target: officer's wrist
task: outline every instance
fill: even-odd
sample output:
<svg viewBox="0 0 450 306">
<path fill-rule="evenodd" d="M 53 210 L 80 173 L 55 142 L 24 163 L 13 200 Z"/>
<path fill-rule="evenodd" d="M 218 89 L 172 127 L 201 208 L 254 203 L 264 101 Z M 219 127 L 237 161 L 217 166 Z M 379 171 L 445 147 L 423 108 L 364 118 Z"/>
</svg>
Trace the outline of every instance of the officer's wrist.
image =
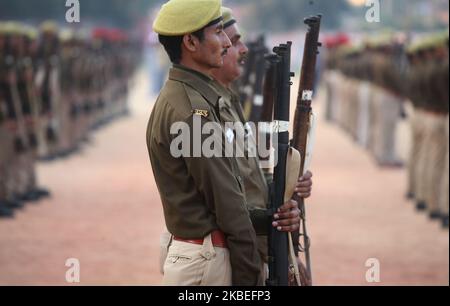
<svg viewBox="0 0 450 306">
<path fill-rule="evenodd" d="M 268 235 L 268 224 L 269 224 L 271 220 L 271 216 L 269 214 L 267 209 L 257 208 L 251 208 L 250 210 L 249 208 L 250 218 L 253 226 L 257 235 L 260 236 L 264 236 Z"/>
</svg>

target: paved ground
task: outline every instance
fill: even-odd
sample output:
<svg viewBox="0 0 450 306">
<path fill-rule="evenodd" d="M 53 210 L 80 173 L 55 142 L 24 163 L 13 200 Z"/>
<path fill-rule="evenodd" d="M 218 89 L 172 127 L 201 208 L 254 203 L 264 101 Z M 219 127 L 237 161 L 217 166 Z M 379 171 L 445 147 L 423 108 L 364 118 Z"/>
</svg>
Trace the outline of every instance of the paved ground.
<svg viewBox="0 0 450 306">
<path fill-rule="evenodd" d="M 65 285 L 66 259 L 78 258 L 81 265 L 81 284 L 158 285 L 161 279 L 158 270 L 159 236 L 164 224 L 159 198 L 150 167 L 145 145 L 145 129 L 152 99 L 147 95 L 145 75 L 141 75 L 131 97 L 133 104 L 133 115 L 117 122 L 93 136 L 91 145 L 80 154 L 67 160 L 38 166 L 42 184 L 52 189 L 54 197 L 37 205 L 30 205 L 13 220 L 0 220 L 0 284 L 50 284 Z M 309 230 L 313 240 L 312 252 L 315 283 L 319 285 L 367 285 L 365 262 L 370 258 L 379 259 L 381 285 L 449 284 L 449 234 L 414 211 L 411 204 L 404 200 L 406 177 L 405 170 L 383 170 L 376 167 L 366 152 L 355 146 L 341 131 L 321 121 L 317 133 L 316 151 L 312 167 L 315 174 L 314 196 L 308 202 Z"/>
</svg>

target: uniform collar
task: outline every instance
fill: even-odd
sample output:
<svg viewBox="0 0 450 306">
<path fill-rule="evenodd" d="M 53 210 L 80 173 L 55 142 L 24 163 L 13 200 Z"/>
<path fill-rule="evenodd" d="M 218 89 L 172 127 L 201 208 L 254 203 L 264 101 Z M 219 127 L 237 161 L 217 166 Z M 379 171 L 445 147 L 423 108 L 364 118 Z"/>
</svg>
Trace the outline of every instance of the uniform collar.
<svg viewBox="0 0 450 306">
<path fill-rule="evenodd" d="M 242 109 L 240 103 L 240 98 L 239 96 L 233 89 L 224 87 L 222 84 L 216 81 L 213 81 L 213 85 L 216 89 L 223 99 L 220 99 L 219 104 L 219 108 L 223 108 L 234 109 L 239 117 L 242 123 L 246 123 L 247 121 L 245 118 L 244 114 L 242 113 Z"/>
<path fill-rule="evenodd" d="M 177 81 L 186 84 L 194 89 L 200 93 L 207 101 L 215 106 L 217 106 L 218 101 L 221 96 L 217 92 L 212 85 L 213 79 L 197 71 L 193 70 L 181 65 L 174 64 L 169 73 L 169 79 L 173 81 Z"/>
</svg>

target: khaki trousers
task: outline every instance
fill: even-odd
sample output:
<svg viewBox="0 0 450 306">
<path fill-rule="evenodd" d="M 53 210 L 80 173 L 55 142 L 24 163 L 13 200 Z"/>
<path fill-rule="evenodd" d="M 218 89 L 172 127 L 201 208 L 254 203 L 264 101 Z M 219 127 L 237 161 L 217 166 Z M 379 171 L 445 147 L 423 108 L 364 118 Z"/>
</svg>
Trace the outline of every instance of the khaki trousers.
<svg viewBox="0 0 450 306">
<path fill-rule="evenodd" d="M 336 122 L 338 117 L 340 98 L 340 80 L 339 82 L 340 74 L 336 71 L 329 72 L 330 93 L 331 97 L 329 99 L 330 106 L 329 115 L 329 120 L 333 122 Z"/>
<path fill-rule="evenodd" d="M 378 122 L 380 121 L 379 116 L 379 104 L 380 88 L 377 86 L 372 84 L 371 86 L 372 94 L 372 98 L 369 104 L 369 125 L 368 142 L 367 146 L 371 154 L 375 156 L 375 152 L 377 136 L 377 130 Z"/>
<path fill-rule="evenodd" d="M 164 263 L 163 272 L 164 272 L 163 285 L 168 286 L 231 286 L 232 282 L 232 277 L 229 250 L 224 248 L 214 247 L 211 240 L 211 234 L 204 238 L 204 245 L 199 245 L 180 241 L 172 240 L 168 249 L 168 253 Z"/>
<path fill-rule="evenodd" d="M 323 79 L 324 81 L 326 93 L 325 110 L 325 119 L 330 122 L 333 121 L 332 106 L 334 96 L 333 92 L 332 77 L 331 78 L 332 72 L 330 71 L 326 71 L 325 70 Z"/>
<path fill-rule="evenodd" d="M 334 92 L 334 98 L 332 107 L 333 111 L 332 111 L 334 119 L 337 124 L 341 125 L 343 114 L 343 102 L 345 98 L 344 95 L 344 82 L 345 78 L 344 77 L 341 73 L 337 72 L 335 75 L 334 80 L 334 89 L 333 94 Z"/>
<path fill-rule="evenodd" d="M 7 182 L 8 176 L 7 178 L 8 173 L 7 171 L 9 163 L 10 158 L 12 153 L 10 147 L 11 147 L 11 143 L 8 131 L 6 128 L 0 125 L 0 200 L 5 200 L 7 197 Z"/>
<path fill-rule="evenodd" d="M 446 160 L 447 147 L 446 142 L 446 126 L 447 116 L 436 114 L 427 114 L 428 120 L 426 120 L 428 127 L 427 126 L 428 134 L 425 141 L 425 146 L 427 150 L 425 172 L 424 177 L 426 186 L 425 193 L 426 201 L 431 212 L 439 212 L 439 202 L 443 177 Z"/>
<path fill-rule="evenodd" d="M 6 197 L 8 198 L 23 191 L 25 185 L 26 173 L 24 170 L 23 158 L 21 158 L 24 153 L 20 154 L 16 154 L 14 147 L 15 132 L 9 130 L 5 127 L 0 129 L 0 147 L 1 152 L 0 155 L 1 160 L 0 164 L 2 179 L 1 179 L 3 187 L 3 193 L 6 193 Z"/>
<path fill-rule="evenodd" d="M 358 90 L 358 94 L 359 112 L 357 120 L 357 140 L 359 144 L 365 148 L 367 148 L 369 139 L 370 115 L 371 88 L 371 84 L 365 81 L 361 81 Z"/>
<path fill-rule="evenodd" d="M 374 111 L 376 112 L 374 120 L 374 154 L 378 162 L 383 165 L 395 164 L 399 162 L 396 152 L 395 133 L 401 110 L 401 100 L 397 97 L 384 90 L 385 89 L 378 88 L 374 99 L 375 107 Z"/>
<path fill-rule="evenodd" d="M 446 144 L 446 150 L 445 163 L 441 185 L 440 195 L 439 202 L 439 207 L 442 214 L 448 216 L 449 214 L 449 117 L 448 114 L 445 120 L 445 125 L 446 135 L 445 137 L 446 141 L 445 146 Z"/>
<path fill-rule="evenodd" d="M 421 132 L 417 134 L 418 138 L 418 142 L 419 150 L 417 156 L 415 171 L 416 197 L 417 202 L 427 202 L 427 189 L 428 185 L 425 179 L 425 173 L 427 172 L 428 160 L 427 138 L 429 137 L 430 125 L 430 118 L 425 111 L 421 110 L 417 112 L 417 129 Z"/>
<path fill-rule="evenodd" d="M 421 122 L 420 119 L 420 110 L 414 107 L 414 111 L 411 117 L 410 121 L 412 140 L 409 159 L 408 164 L 408 190 L 417 198 L 418 193 L 417 188 L 418 188 L 417 177 L 417 172 L 419 155 L 421 150 L 421 142 L 423 141 L 424 137 L 423 138 L 424 131 L 420 129 Z"/>
</svg>

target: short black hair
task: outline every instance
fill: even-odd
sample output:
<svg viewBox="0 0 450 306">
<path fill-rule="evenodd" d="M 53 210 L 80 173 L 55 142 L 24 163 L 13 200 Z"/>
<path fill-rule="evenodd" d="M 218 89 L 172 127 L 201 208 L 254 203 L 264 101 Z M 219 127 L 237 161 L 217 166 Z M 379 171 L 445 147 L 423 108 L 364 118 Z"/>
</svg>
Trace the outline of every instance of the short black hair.
<svg viewBox="0 0 450 306">
<path fill-rule="evenodd" d="M 183 38 L 183 36 L 171 36 L 159 35 L 159 41 L 163 46 L 170 59 L 171 62 L 175 64 L 179 64 L 181 60 L 181 46 Z"/>
<path fill-rule="evenodd" d="M 183 40 L 183 36 L 171 36 L 159 35 L 159 41 L 164 47 L 169 57 L 171 62 L 175 64 L 179 64 L 181 60 L 181 47 Z M 195 36 L 200 40 L 201 43 L 205 38 L 204 31 L 205 27 L 191 34 Z"/>
<path fill-rule="evenodd" d="M 159 41 L 164 47 L 169 57 L 171 62 L 175 64 L 179 64 L 181 60 L 181 47 L 183 40 L 184 35 L 178 36 L 168 36 L 159 34 Z M 200 42 L 203 42 L 205 38 L 205 34 L 204 32 L 205 28 L 209 27 L 222 21 L 222 17 L 214 20 L 205 26 L 201 29 L 194 32 L 191 34 L 198 38 Z"/>
</svg>

